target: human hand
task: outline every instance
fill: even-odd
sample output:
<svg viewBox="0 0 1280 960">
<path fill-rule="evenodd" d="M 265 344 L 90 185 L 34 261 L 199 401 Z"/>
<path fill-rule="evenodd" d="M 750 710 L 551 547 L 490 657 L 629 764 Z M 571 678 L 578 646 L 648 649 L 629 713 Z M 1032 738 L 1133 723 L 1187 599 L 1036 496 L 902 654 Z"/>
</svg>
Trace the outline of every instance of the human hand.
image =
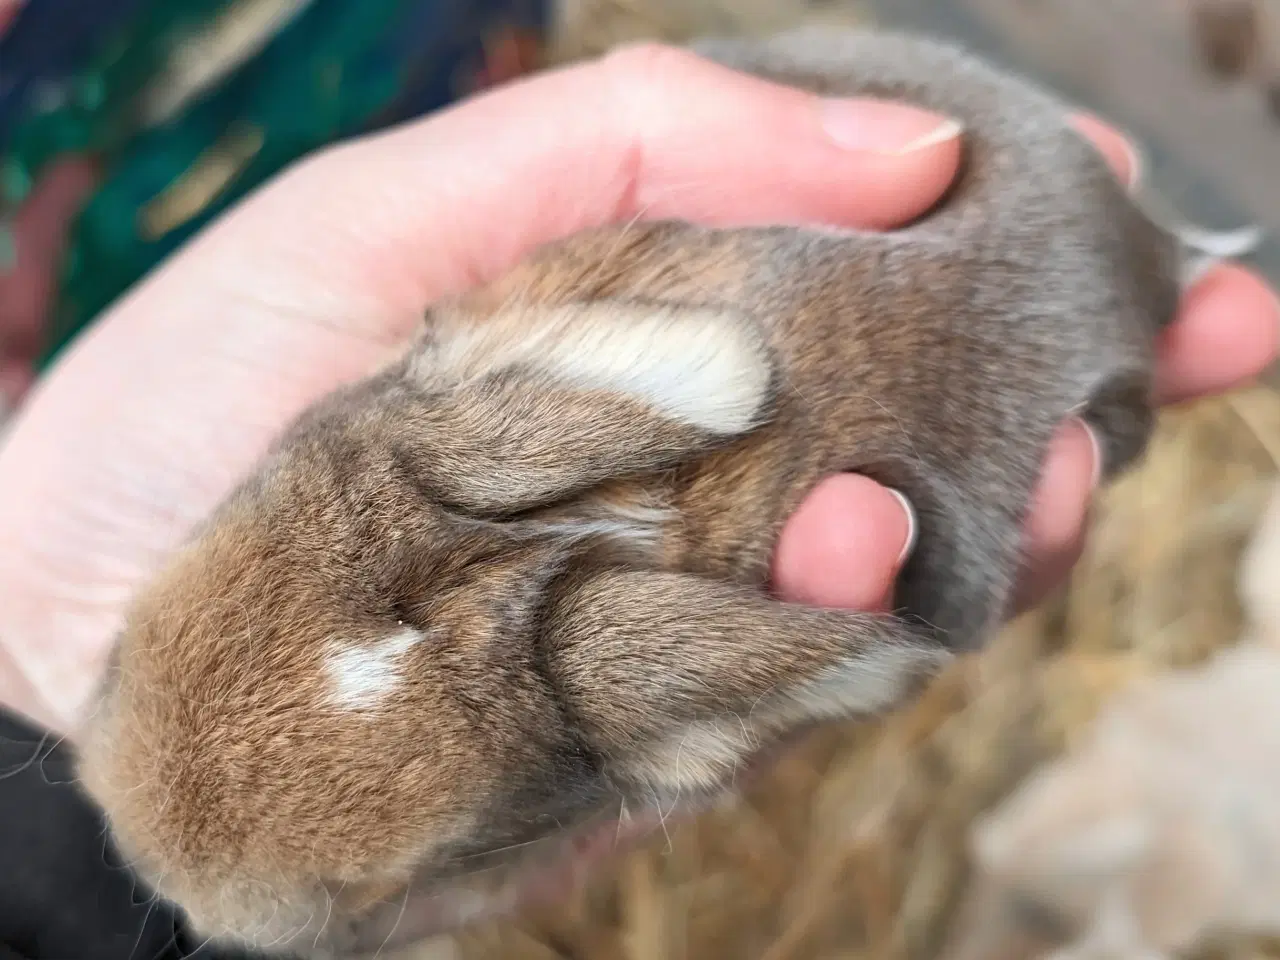
<svg viewBox="0 0 1280 960">
<path fill-rule="evenodd" d="M 943 118 L 872 101 L 827 102 L 713 66 L 678 50 L 639 46 L 597 62 L 541 75 L 402 128 L 318 154 L 241 204 L 110 309 L 35 389 L 0 453 L 0 653 L 0 698 L 59 730 L 74 728 L 132 591 L 251 467 L 280 428 L 322 394 L 368 373 L 406 344 L 428 302 L 500 274 L 537 245 L 593 225 L 636 217 L 676 217 L 709 223 L 820 222 L 876 228 L 902 223 L 932 206 L 956 173 L 960 145 Z M 787 599 L 872 608 L 884 605 L 912 523 L 894 494 L 864 478 L 841 476 L 822 484 L 783 532 L 774 580 Z M 1217 390 L 1262 368 L 1275 350 L 1276 310 L 1264 285 L 1242 270 L 1220 270 L 1189 297 L 1186 316 L 1167 337 L 1163 378 L 1168 395 Z M 1089 439 L 1068 427 L 1049 462 L 1029 531 L 1032 582 L 1053 571 L 1080 533 L 1093 470 Z M 1122 176 L 1131 168 L 1119 138 L 1094 122 L 1081 121 Z"/>
</svg>

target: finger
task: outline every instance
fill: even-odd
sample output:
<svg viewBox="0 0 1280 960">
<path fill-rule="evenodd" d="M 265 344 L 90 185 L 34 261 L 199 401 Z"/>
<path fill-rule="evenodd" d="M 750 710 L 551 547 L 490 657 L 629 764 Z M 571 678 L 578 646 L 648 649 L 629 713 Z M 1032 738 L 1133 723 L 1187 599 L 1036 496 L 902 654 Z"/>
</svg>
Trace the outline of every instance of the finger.
<svg viewBox="0 0 1280 960">
<path fill-rule="evenodd" d="M 842 474 L 829 477 L 816 487 L 786 524 L 775 552 L 773 586 L 783 600 L 820 606 L 879 611 L 888 610 L 896 577 L 914 545 L 916 524 L 913 512 L 900 495 L 860 475 Z"/>
<path fill-rule="evenodd" d="M 1280 348 L 1280 302 L 1267 284 L 1255 274 L 1237 265 L 1219 265 L 1199 280 L 1184 298 L 1179 318 L 1162 337 L 1157 396 L 1165 404 L 1232 388 L 1257 376 L 1273 363 Z M 1143 178 L 1143 164 L 1131 141 L 1099 118 L 1083 113 L 1072 118 L 1076 126 L 1099 150 L 1120 179 L 1132 188 Z"/>
<path fill-rule="evenodd" d="M 1160 361 L 1157 372 L 1157 398 L 1164 404 L 1224 391 L 1255 378 L 1273 363 L 1280 348 L 1280 303 L 1268 285 L 1254 273 L 1238 265 L 1221 265 L 1208 272 L 1185 294 L 1177 321 L 1162 334 L 1159 346 Z"/>
<path fill-rule="evenodd" d="M 871 610 L 886 610 L 891 600 L 893 583 L 914 544 L 916 522 L 897 494 L 860 475 L 837 475 L 821 483 L 787 523 L 775 555 L 774 584 L 783 599 L 820 605 Z M 1025 529 L 1024 575 L 1014 602 L 1018 610 L 1032 606 L 1064 578 L 1080 557 L 1091 496 L 1101 472 L 1100 448 L 1088 427 L 1074 418 L 1063 426 L 1050 448 Z"/>
<path fill-rule="evenodd" d="M 295 171 L 222 224 L 228 244 L 259 238 L 283 221 L 296 224 L 290 236 L 308 236 L 307 262 L 359 271 L 414 311 L 426 300 L 501 273 L 535 246 L 591 226 L 638 217 L 676 217 L 713 224 L 816 222 L 875 228 L 907 221 L 935 204 L 953 178 L 959 162 L 959 129 L 944 117 L 878 101 L 831 101 L 731 71 L 675 49 L 647 45 L 504 87 L 420 122 L 325 153 Z"/>
<path fill-rule="evenodd" d="M 1142 160 L 1130 140 L 1103 121 L 1089 113 L 1078 113 L 1072 117 L 1073 124 L 1098 150 L 1122 183 L 1132 190 L 1141 180 L 1144 172 Z"/>
<path fill-rule="evenodd" d="M 1024 572 L 1015 601 L 1016 610 L 1025 609 L 1039 602 L 1053 587 L 1064 579 L 1080 557 L 1091 498 L 1100 478 L 1102 469 L 1101 448 L 1091 430 L 1081 420 L 1073 418 L 1065 423 L 1050 446 L 1039 486 L 1033 499 L 1024 532 Z"/>
</svg>

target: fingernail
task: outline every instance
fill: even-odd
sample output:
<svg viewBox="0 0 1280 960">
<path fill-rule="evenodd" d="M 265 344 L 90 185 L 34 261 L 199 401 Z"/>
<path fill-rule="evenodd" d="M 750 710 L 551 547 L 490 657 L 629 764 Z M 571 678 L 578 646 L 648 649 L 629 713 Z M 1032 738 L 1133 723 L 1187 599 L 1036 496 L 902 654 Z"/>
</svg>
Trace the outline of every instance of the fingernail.
<svg viewBox="0 0 1280 960">
<path fill-rule="evenodd" d="M 828 99 L 822 101 L 822 122 L 825 131 L 836 144 L 845 149 L 899 155 L 912 153 L 959 137 L 964 125 L 953 119 L 901 104 L 869 99 Z"/>
<path fill-rule="evenodd" d="M 914 551 L 918 537 L 918 521 L 913 507 L 904 494 L 894 488 L 887 488 L 892 495 L 900 502 L 906 515 L 908 523 L 908 531 L 907 536 L 897 561 L 899 567 L 904 564 Z"/>
<path fill-rule="evenodd" d="M 1130 192 L 1135 191 L 1145 179 L 1147 164 L 1144 153 L 1136 146 L 1133 138 L 1129 136 L 1124 136 L 1121 142 L 1128 159 L 1128 169 L 1129 173 L 1127 187 Z"/>
<path fill-rule="evenodd" d="M 1096 432 L 1086 421 L 1080 418 L 1076 418 L 1089 440 L 1093 450 L 1092 469 L 1092 489 L 1096 490 L 1101 482 L 1104 466 L 1104 450 Z"/>
</svg>

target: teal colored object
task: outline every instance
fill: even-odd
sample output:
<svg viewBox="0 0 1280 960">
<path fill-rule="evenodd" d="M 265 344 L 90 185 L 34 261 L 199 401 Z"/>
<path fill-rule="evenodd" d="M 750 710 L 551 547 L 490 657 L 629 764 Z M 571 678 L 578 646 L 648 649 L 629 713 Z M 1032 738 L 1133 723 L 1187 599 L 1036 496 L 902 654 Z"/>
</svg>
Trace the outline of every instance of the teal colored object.
<svg viewBox="0 0 1280 960">
<path fill-rule="evenodd" d="M 364 116 L 382 106 L 398 89 L 398 76 L 383 69 L 361 75 L 356 69 L 365 47 L 376 43 L 404 0 L 360 0 L 359 4 L 317 2 L 275 38 L 263 53 L 213 96 L 197 104 L 176 122 L 136 136 L 126 159 L 113 170 L 79 218 L 73 242 L 74 253 L 65 266 L 46 359 L 50 361 L 81 328 L 151 268 L 248 191 L 302 155 L 350 133 Z M 173 172 L 187 173 L 212 149 L 227 141 L 230 154 L 241 148 L 239 168 L 196 214 L 165 228 L 148 230 L 144 214 L 179 178 Z M 247 148 L 234 140 L 249 140 Z"/>
<path fill-rule="evenodd" d="M 215 16 L 234 6 L 237 0 L 153 0 L 132 23 L 103 37 L 99 51 L 69 86 L 66 102 L 52 109 L 33 108 L 33 115 L 19 125 L 7 145 L 0 182 L 0 204 L 12 206 L 20 202 L 44 168 L 62 154 L 92 152 L 108 158 L 125 145 L 136 128 L 136 99 L 164 66 L 170 51 L 182 40 L 208 26 Z"/>
<path fill-rule="evenodd" d="M 32 115 L 15 132 L 0 171 L 0 194 L 12 206 L 52 161 L 68 154 L 92 154 L 106 171 L 98 190 L 78 217 L 62 265 L 59 290 L 42 366 L 46 366 L 111 302 L 220 213 L 301 156 L 333 142 L 400 119 L 406 106 L 429 109 L 457 98 L 456 77 L 488 70 L 485 39 L 500 28 L 536 42 L 544 22 L 545 0 L 313 0 L 276 28 L 260 50 L 163 124 L 146 128 L 138 108 L 169 62 L 171 49 L 261 0 L 149 0 L 138 18 L 106 39 L 61 106 Z"/>
</svg>

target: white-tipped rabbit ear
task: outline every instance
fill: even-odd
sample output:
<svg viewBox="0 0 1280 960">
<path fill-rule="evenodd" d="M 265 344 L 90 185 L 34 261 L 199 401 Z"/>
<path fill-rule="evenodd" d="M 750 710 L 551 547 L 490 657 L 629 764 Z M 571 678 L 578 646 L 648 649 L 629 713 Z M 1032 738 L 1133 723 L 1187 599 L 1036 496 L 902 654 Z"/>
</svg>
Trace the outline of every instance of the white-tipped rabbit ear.
<svg viewBox="0 0 1280 960">
<path fill-rule="evenodd" d="M 1240 561 L 1238 590 L 1245 613 L 1258 639 L 1280 649 L 1280 484 L 1274 489 Z"/>
<path fill-rule="evenodd" d="M 773 356 L 756 325 L 731 310 L 603 301 L 555 306 L 510 304 L 483 318 L 443 309 L 430 319 L 429 338 L 404 369 L 406 385 L 421 392 L 410 396 L 402 414 L 421 424 L 431 438 L 431 483 L 438 497 L 468 510 L 512 512 L 554 500 L 613 477 L 668 468 L 754 429 L 768 418 L 772 405 L 775 372 Z"/>
<path fill-rule="evenodd" d="M 816 722 L 877 714 L 900 701 L 951 658 L 936 642 L 892 618 L 779 603 L 748 589 L 684 574 L 615 571 L 597 576 L 557 602 L 545 647 L 556 684 L 595 750 L 608 761 L 610 779 L 646 799 L 668 802 L 722 788 L 743 764 L 768 745 Z"/>
</svg>

